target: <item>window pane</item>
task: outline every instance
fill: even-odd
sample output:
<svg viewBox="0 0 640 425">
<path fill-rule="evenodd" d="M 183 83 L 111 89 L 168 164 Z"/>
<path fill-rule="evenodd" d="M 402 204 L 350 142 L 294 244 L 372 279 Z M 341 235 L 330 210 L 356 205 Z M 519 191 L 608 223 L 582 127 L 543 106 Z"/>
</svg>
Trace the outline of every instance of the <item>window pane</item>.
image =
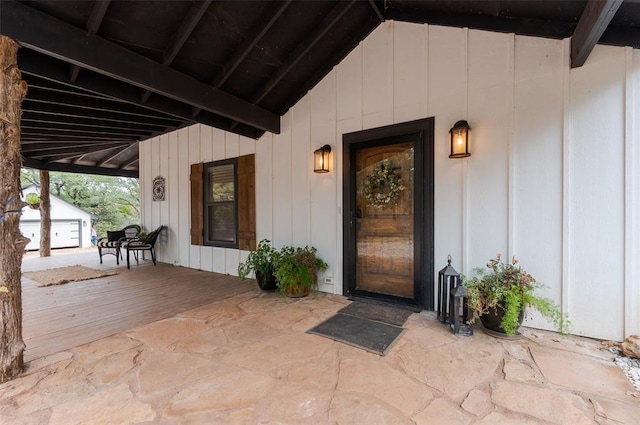
<svg viewBox="0 0 640 425">
<path fill-rule="evenodd" d="M 217 202 L 208 206 L 208 240 L 213 241 L 228 242 L 232 243 L 235 242 L 235 210 L 233 202 Z"/>
<path fill-rule="evenodd" d="M 209 186 L 210 190 L 208 202 L 223 202 L 234 201 L 235 190 L 234 185 L 234 179 L 235 175 L 234 168 L 234 164 L 225 164 L 227 165 L 214 166 L 209 169 Z"/>
<path fill-rule="evenodd" d="M 236 163 L 229 160 L 207 164 L 205 174 L 205 243 L 217 246 L 234 246 L 237 242 L 237 223 L 236 174 Z"/>
</svg>

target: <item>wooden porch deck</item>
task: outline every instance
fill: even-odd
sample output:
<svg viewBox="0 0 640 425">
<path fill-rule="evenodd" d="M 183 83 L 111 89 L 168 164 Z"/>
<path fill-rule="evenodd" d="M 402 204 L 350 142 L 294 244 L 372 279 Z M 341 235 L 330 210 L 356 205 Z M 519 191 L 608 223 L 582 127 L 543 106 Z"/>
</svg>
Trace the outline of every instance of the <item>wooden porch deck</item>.
<svg viewBox="0 0 640 425">
<path fill-rule="evenodd" d="M 23 276 L 22 281 L 23 311 L 23 336 L 26 346 L 25 361 L 29 361 L 62 351 L 145 324 L 160 320 L 188 310 L 252 290 L 255 286 L 252 280 L 243 281 L 231 276 L 160 264 L 155 267 L 149 260 L 127 270 L 126 263 L 116 266 L 115 257 L 106 256 L 101 266 L 96 250 L 68 253 L 53 252 L 51 258 L 28 257 L 23 259 L 22 271 L 42 270 L 78 264 L 101 270 L 117 271 L 117 275 L 48 287 L 38 287 L 35 282 Z"/>
</svg>

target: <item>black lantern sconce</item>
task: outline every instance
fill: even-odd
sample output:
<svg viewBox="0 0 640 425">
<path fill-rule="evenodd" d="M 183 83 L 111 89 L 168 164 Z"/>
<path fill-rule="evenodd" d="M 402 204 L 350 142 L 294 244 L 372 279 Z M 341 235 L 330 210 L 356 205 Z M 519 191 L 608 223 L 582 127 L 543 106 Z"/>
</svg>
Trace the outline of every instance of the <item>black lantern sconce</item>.
<svg viewBox="0 0 640 425">
<path fill-rule="evenodd" d="M 438 276 L 438 304 L 437 319 L 444 323 L 451 323 L 451 312 L 449 299 L 456 287 L 458 287 L 461 283 L 460 275 L 451 265 L 451 256 L 449 255 L 447 259 L 449 264 L 446 267 L 439 271 Z"/>
<path fill-rule="evenodd" d="M 450 129 L 451 151 L 449 158 L 461 158 L 468 157 L 471 155 L 469 151 L 469 144 L 471 132 L 471 128 L 466 120 L 460 120 Z"/>
<path fill-rule="evenodd" d="M 318 149 L 314 151 L 314 173 L 329 173 L 329 159 L 331 151 L 331 147 L 327 144 Z"/>
</svg>

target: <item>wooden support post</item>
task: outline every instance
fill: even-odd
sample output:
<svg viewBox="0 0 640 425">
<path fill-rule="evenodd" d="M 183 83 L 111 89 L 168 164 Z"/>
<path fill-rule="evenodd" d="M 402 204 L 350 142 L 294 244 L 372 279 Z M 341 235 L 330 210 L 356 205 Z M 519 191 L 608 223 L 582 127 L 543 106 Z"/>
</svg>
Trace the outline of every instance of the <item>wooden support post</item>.
<svg viewBox="0 0 640 425">
<path fill-rule="evenodd" d="M 51 253 L 50 233 L 51 229 L 50 204 L 50 187 L 49 170 L 39 170 L 40 178 L 40 205 L 41 225 L 40 252 L 40 257 L 49 257 Z"/>
<path fill-rule="evenodd" d="M 5 214 L 0 227 L 0 383 L 7 381 L 20 373 L 23 367 L 23 354 L 25 345 L 22 339 L 21 267 L 21 262 L 25 247 L 29 240 L 21 235 L 19 228 L 20 213 Z M 17 64 L 18 44 L 10 38 L 0 35 L 0 202 L 6 210 L 18 210 L 25 205 L 20 199 L 20 186 L 21 150 L 20 137 L 21 104 L 27 90 L 27 85 L 22 79 Z"/>
</svg>

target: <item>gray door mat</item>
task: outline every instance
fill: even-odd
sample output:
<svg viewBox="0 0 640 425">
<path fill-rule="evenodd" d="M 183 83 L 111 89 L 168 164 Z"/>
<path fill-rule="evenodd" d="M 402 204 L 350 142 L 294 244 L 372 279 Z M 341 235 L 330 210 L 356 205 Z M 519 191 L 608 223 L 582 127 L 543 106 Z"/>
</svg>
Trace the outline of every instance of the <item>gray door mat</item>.
<svg viewBox="0 0 640 425">
<path fill-rule="evenodd" d="M 339 312 L 333 316 L 306 332 L 315 334 L 329 338 L 383 356 L 387 353 L 391 346 L 402 333 L 404 329 L 400 327 Z"/>
<path fill-rule="evenodd" d="M 385 323 L 397 326 L 402 327 L 412 312 L 405 309 L 395 308 L 388 305 L 383 305 L 358 302 L 354 302 L 341 309 L 338 313 L 346 314 L 362 318 Z"/>
</svg>

